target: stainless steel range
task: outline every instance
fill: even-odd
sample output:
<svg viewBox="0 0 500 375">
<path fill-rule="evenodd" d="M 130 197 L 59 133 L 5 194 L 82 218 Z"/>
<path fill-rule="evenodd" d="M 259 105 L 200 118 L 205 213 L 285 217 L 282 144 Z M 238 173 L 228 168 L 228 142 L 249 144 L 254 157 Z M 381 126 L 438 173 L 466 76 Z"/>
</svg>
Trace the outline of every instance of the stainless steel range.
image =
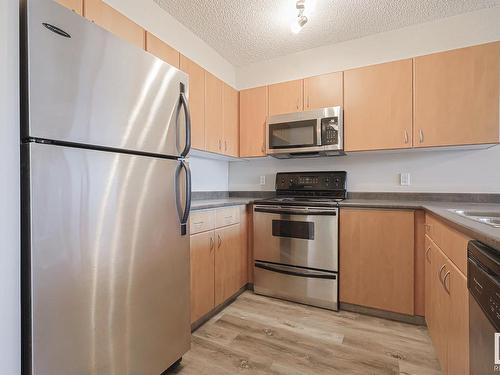
<svg viewBox="0 0 500 375">
<path fill-rule="evenodd" d="M 277 173 L 276 178 L 276 197 L 255 202 L 254 211 L 254 289 L 256 293 L 285 299 L 330 309 L 338 310 L 338 202 L 346 197 L 346 172 L 296 172 L 294 173 Z"/>
</svg>

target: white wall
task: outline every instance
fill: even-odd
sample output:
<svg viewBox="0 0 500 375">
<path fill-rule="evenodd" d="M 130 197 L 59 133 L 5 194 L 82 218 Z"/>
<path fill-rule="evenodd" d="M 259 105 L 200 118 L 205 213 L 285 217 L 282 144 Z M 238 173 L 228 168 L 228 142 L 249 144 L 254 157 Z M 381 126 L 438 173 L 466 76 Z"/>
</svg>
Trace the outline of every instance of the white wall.
<svg viewBox="0 0 500 375">
<path fill-rule="evenodd" d="M 169 14 L 160 7 L 157 3 L 152 0 L 106 0 L 104 1 L 150 32 L 155 35 L 187 57 L 194 61 L 201 66 L 231 86 L 235 87 L 236 83 L 235 68 L 226 60 L 212 48 Z"/>
<path fill-rule="evenodd" d="M 219 160 L 208 159 L 196 157 L 190 157 L 189 161 L 192 174 L 192 179 L 193 191 L 228 191 L 228 162 Z"/>
<path fill-rule="evenodd" d="M 380 191 L 395 192 L 449 192 L 500 193 L 500 145 L 491 148 L 479 150 L 427 151 L 419 150 L 378 153 L 355 153 L 344 156 L 312 159 L 294 159 L 280 160 L 272 158 L 263 158 L 245 162 L 231 162 L 229 170 L 229 189 L 243 191 L 274 190 L 275 172 L 299 171 L 344 170 L 348 172 L 348 190 L 355 192 L 376 192 Z M 399 186 L 399 173 L 411 173 L 411 186 Z M 260 175 L 266 176 L 266 183 L 263 187 L 259 185 Z"/>
<path fill-rule="evenodd" d="M 308 50 L 282 57 L 237 68 L 237 87 L 241 89 L 312 76 L 325 73 L 417 56 L 450 49 L 500 40 L 500 6 L 395 30 L 337 44 L 330 45 Z"/>
<path fill-rule="evenodd" d="M 20 252 L 19 215 L 19 91 L 18 68 L 19 64 L 18 51 L 18 26 L 19 2 L 12 0 L 2 0 L 0 4 L 0 171 L 0 340 L 0 373 L 12 375 L 20 374 Z"/>
</svg>

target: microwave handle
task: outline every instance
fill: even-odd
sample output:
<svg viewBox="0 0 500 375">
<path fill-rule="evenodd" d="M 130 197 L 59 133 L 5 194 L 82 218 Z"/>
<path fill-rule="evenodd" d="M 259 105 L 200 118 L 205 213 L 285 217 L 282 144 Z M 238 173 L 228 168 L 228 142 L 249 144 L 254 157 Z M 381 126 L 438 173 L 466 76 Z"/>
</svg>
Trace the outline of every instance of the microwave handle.
<svg viewBox="0 0 500 375">
<path fill-rule="evenodd" d="M 322 133 L 323 135 L 322 123 L 321 118 L 318 118 L 317 121 L 317 146 L 322 146 Z"/>
</svg>

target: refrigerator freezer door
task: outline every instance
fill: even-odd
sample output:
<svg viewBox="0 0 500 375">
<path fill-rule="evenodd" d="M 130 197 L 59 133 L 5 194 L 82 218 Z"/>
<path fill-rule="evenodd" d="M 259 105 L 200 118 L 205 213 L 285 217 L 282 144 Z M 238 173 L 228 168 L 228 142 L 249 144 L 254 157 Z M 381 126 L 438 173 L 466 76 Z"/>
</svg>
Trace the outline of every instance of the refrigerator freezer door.
<svg viewBox="0 0 500 375">
<path fill-rule="evenodd" d="M 156 58 L 152 55 L 116 37 L 110 33 L 61 6 L 52 0 L 29 0 L 28 5 L 27 42 L 29 119 L 22 135 L 38 138 L 116 148 L 180 157 L 186 147 L 186 127 L 185 104 L 181 95 L 181 83 L 187 95 L 188 79 L 186 74 Z"/>
<path fill-rule="evenodd" d="M 174 160 L 31 143 L 22 147 L 30 150 L 30 171 L 31 306 L 32 362 L 33 374 L 160 374 L 190 348 L 190 301 L 189 236 L 180 236 L 180 223 L 176 208 L 175 185 L 183 185 L 175 176 L 179 162 Z"/>
</svg>

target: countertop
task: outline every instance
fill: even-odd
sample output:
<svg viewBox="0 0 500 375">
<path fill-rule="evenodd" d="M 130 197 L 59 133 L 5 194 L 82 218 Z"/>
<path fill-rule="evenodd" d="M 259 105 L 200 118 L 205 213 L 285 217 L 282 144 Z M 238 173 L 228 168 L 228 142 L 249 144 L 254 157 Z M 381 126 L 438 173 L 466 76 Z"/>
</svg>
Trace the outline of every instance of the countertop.
<svg viewBox="0 0 500 375">
<path fill-rule="evenodd" d="M 468 236 L 500 251 L 500 228 L 496 228 L 461 216 L 451 211 L 452 209 L 461 210 L 474 210 L 500 212 L 500 204 L 494 203 L 471 203 L 409 200 L 397 199 L 348 199 L 340 202 L 340 207 L 346 207 L 398 209 L 421 209 L 431 213 L 446 221 L 449 225 L 462 232 Z M 192 201 L 192 209 L 197 210 L 239 205 L 247 205 L 260 198 L 246 197 L 228 197 L 230 198 L 195 200 Z"/>
</svg>

